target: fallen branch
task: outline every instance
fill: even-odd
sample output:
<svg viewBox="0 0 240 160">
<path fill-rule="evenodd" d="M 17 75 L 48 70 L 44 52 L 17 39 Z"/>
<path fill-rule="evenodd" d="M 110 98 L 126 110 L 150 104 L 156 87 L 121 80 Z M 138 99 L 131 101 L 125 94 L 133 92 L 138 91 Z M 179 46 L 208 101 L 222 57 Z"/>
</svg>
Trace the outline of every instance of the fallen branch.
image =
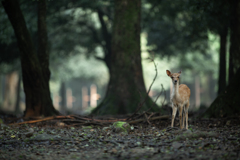
<svg viewBox="0 0 240 160">
<path fill-rule="evenodd" d="M 74 119 L 71 115 L 65 116 L 60 116 L 62 115 L 58 116 L 53 116 L 40 119 L 38 118 L 37 120 L 23 121 L 25 122 L 16 123 L 12 123 L 8 125 L 15 125 L 28 124 L 40 122 L 51 120 L 58 119 Z M 33 118 L 35 117 L 30 117 Z"/>
<path fill-rule="evenodd" d="M 76 123 L 68 125 L 69 126 L 85 126 L 94 125 L 98 125 L 103 126 L 103 124 L 102 123 L 88 122 L 83 122 L 81 123 Z M 104 124 L 108 124 L 106 121 Z"/>
<path fill-rule="evenodd" d="M 8 125 L 14 125 L 27 124 L 35 123 L 40 122 L 51 120 L 55 119 L 55 118 L 53 115 L 52 117 L 42 118 L 44 119 L 34 120 L 28 121 L 17 123 L 12 123 Z"/>
<path fill-rule="evenodd" d="M 145 118 L 149 125 L 151 125 L 151 123 L 150 123 L 148 118 L 146 114 L 146 111 L 144 114 Z"/>
<path fill-rule="evenodd" d="M 148 113 L 144 111 L 146 119 L 139 119 L 130 121 L 127 121 L 127 119 L 119 119 L 103 120 L 87 118 L 82 118 L 79 116 L 72 116 L 73 115 L 65 116 L 53 116 L 40 119 L 36 120 L 32 120 L 18 123 L 12 123 L 8 125 L 13 125 L 30 124 L 40 122 L 42 122 L 52 120 L 60 120 L 61 122 L 68 123 L 68 125 L 74 125 L 72 126 L 83 125 L 100 125 L 102 126 L 107 124 L 111 124 L 117 121 L 125 121 L 131 124 L 140 123 L 138 122 L 147 121 L 151 125 L 150 120 L 163 119 L 167 119 L 171 116 L 167 115 L 154 117 L 151 117 L 155 114 L 150 114 L 150 116 L 147 116 Z M 77 119 L 76 117 L 77 117 L 79 118 Z"/>
<path fill-rule="evenodd" d="M 73 122 L 85 123 L 87 121 L 73 119 L 65 119 L 61 121 L 64 122 L 68 122 L 75 123 Z"/>
<path fill-rule="evenodd" d="M 149 119 L 155 114 L 157 113 L 154 113 L 150 114 L 151 115 L 147 118 Z"/>
<path fill-rule="evenodd" d="M 162 119 L 168 119 L 171 117 L 168 115 L 162 115 L 164 116 L 159 116 L 150 118 L 149 120 L 153 120 Z M 138 120 L 126 121 L 130 124 L 134 124 L 147 120 L 145 119 L 136 119 Z"/>
</svg>

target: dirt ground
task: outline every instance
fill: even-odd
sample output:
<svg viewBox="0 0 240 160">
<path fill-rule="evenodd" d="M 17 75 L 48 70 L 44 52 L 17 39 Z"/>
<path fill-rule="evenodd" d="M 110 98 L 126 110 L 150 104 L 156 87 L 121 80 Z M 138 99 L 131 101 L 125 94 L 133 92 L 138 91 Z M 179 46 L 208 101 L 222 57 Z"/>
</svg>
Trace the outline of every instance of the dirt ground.
<svg viewBox="0 0 240 160">
<path fill-rule="evenodd" d="M 226 118 L 220 119 L 194 119 L 190 117 L 189 124 L 189 130 L 180 130 L 179 127 L 178 119 L 175 120 L 175 127 L 170 128 L 170 119 L 166 120 L 160 120 L 150 121 L 151 125 L 147 122 L 143 122 L 131 125 L 131 130 L 128 134 L 124 133 L 117 133 L 113 131 L 110 125 L 106 126 L 93 125 L 85 126 L 66 126 L 63 122 L 59 121 L 53 120 L 31 124 L 15 125 L 13 126 L 1 124 L 0 131 L 0 160 L 35 159 L 55 160 L 74 159 L 88 160 L 97 159 L 138 159 L 142 160 L 147 159 L 165 160 L 170 159 L 228 159 L 240 159 L 240 147 L 239 142 L 240 128 L 239 117 Z"/>
</svg>

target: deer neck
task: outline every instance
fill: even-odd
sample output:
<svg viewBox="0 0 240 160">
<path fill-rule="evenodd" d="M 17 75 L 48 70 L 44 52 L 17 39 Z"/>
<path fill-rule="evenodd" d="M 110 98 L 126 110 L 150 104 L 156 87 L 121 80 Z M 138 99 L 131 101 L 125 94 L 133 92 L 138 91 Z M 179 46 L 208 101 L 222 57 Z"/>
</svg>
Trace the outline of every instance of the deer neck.
<svg viewBox="0 0 240 160">
<path fill-rule="evenodd" d="M 175 98 L 179 97 L 179 83 L 178 81 L 176 85 L 173 84 L 173 88 L 172 97 L 174 98 L 175 96 Z"/>
</svg>

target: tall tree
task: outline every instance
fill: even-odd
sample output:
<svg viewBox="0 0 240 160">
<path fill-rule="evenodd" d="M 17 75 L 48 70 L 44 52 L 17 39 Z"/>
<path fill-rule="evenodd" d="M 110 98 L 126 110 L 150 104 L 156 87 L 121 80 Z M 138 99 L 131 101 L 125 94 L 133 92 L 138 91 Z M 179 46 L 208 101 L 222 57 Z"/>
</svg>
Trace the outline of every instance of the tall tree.
<svg viewBox="0 0 240 160">
<path fill-rule="evenodd" d="M 49 81 L 50 71 L 46 68 L 48 68 L 48 55 L 46 51 L 46 40 L 47 42 L 46 35 L 46 4 L 45 0 L 38 2 L 38 6 L 39 14 L 38 19 L 39 17 L 38 23 L 43 23 L 38 25 L 39 33 L 39 48 L 44 47 L 42 51 L 40 48 L 37 56 L 35 48 L 28 30 L 22 13 L 19 5 L 18 1 L 12 0 L 5 0 L 1 2 L 8 16 L 14 30 L 20 52 L 22 72 L 24 90 L 26 97 L 26 104 L 25 117 L 34 116 L 40 116 L 42 115 L 47 116 L 59 113 L 54 109 L 50 95 L 49 86 Z M 43 36 L 43 38 L 40 37 Z"/>
<path fill-rule="evenodd" d="M 203 116 L 210 117 L 221 117 L 239 115 L 240 111 L 240 98 L 239 100 L 240 94 L 240 87 L 239 83 L 240 75 L 240 46 L 240 42 L 239 38 L 240 34 L 240 1 L 238 0 L 233 0 L 229 1 L 231 5 L 231 24 L 230 31 L 231 29 L 230 40 L 231 45 L 230 48 L 230 53 L 232 57 L 233 66 L 236 71 L 236 73 L 229 82 L 229 85 L 221 92 L 208 109 L 203 115 Z"/>
<path fill-rule="evenodd" d="M 233 78 L 237 70 L 240 66 L 240 45 L 239 47 L 240 42 L 239 38 L 240 32 L 240 28 L 239 30 L 240 24 L 240 10 L 239 12 L 240 7 L 238 5 L 240 4 L 239 0 L 232 0 L 228 2 L 232 3 L 231 4 L 230 13 L 231 14 L 230 19 L 230 47 L 229 54 L 230 52 L 229 59 L 229 80 L 230 82 Z"/>
<path fill-rule="evenodd" d="M 93 114 L 124 114 L 134 112 L 140 101 L 141 103 L 141 94 L 143 97 L 146 95 L 146 91 L 143 78 L 142 67 L 141 62 L 140 39 L 140 32 L 141 4 L 141 0 L 115 0 L 115 10 L 112 34 L 111 62 L 110 75 L 110 80 L 105 97 L 102 102 L 93 112 Z M 152 100 L 148 97 L 145 104 L 143 108 L 150 107 Z"/>
</svg>

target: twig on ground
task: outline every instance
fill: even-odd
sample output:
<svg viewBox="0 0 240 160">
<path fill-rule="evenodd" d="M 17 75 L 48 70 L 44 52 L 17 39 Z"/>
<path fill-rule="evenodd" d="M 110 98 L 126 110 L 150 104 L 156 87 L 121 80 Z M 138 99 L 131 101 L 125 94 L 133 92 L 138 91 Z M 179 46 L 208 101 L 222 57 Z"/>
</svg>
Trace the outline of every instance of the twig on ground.
<svg viewBox="0 0 240 160">
<path fill-rule="evenodd" d="M 92 125 L 98 125 L 102 126 L 104 125 L 100 123 L 90 122 L 84 122 L 82 123 L 76 123 L 68 125 L 70 126 L 79 126 Z M 103 124 L 107 124 L 109 123 L 105 123 Z"/>
<path fill-rule="evenodd" d="M 73 123 L 76 122 L 85 123 L 87 121 L 73 119 L 65 119 L 61 121 L 64 122 L 69 122 Z"/>
<path fill-rule="evenodd" d="M 111 140 L 104 140 L 100 138 L 99 141 L 101 142 L 112 143 L 116 145 L 120 145 L 116 142 Z"/>
<path fill-rule="evenodd" d="M 150 118 L 149 120 L 153 120 L 162 119 L 168 119 L 171 117 L 168 115 L 162 115 L 164 116 L 159 116 Z M 128 121 L 129 124 L 134 124 L 147 120 L 145 119 L 138 119 L 136 120 Z"/>
<path fill-rule="evenodd" d="M 53 116 L 51 117 L 49 117 L 41 119 L 28 121 L 17 123 L 12 123 L 8 125 L 16 125 L 25 124 L 34 123 L 46 121 L 55 119 L 55 117 Z"/>
<path fill-rule="evenodd" d="M 147 121 L 150 126 L 152 124 L 150 123 L 146 114 L 146 113 L 145 111 L 144 115 L 146 119 L 146 121 Z"/>
<path fill-rule="evenodd" d="M 149 119 L 155 114 L 157 113 L 154 113 L 150 114 L 151 115 L 147 118 Z"/>
</svg>

